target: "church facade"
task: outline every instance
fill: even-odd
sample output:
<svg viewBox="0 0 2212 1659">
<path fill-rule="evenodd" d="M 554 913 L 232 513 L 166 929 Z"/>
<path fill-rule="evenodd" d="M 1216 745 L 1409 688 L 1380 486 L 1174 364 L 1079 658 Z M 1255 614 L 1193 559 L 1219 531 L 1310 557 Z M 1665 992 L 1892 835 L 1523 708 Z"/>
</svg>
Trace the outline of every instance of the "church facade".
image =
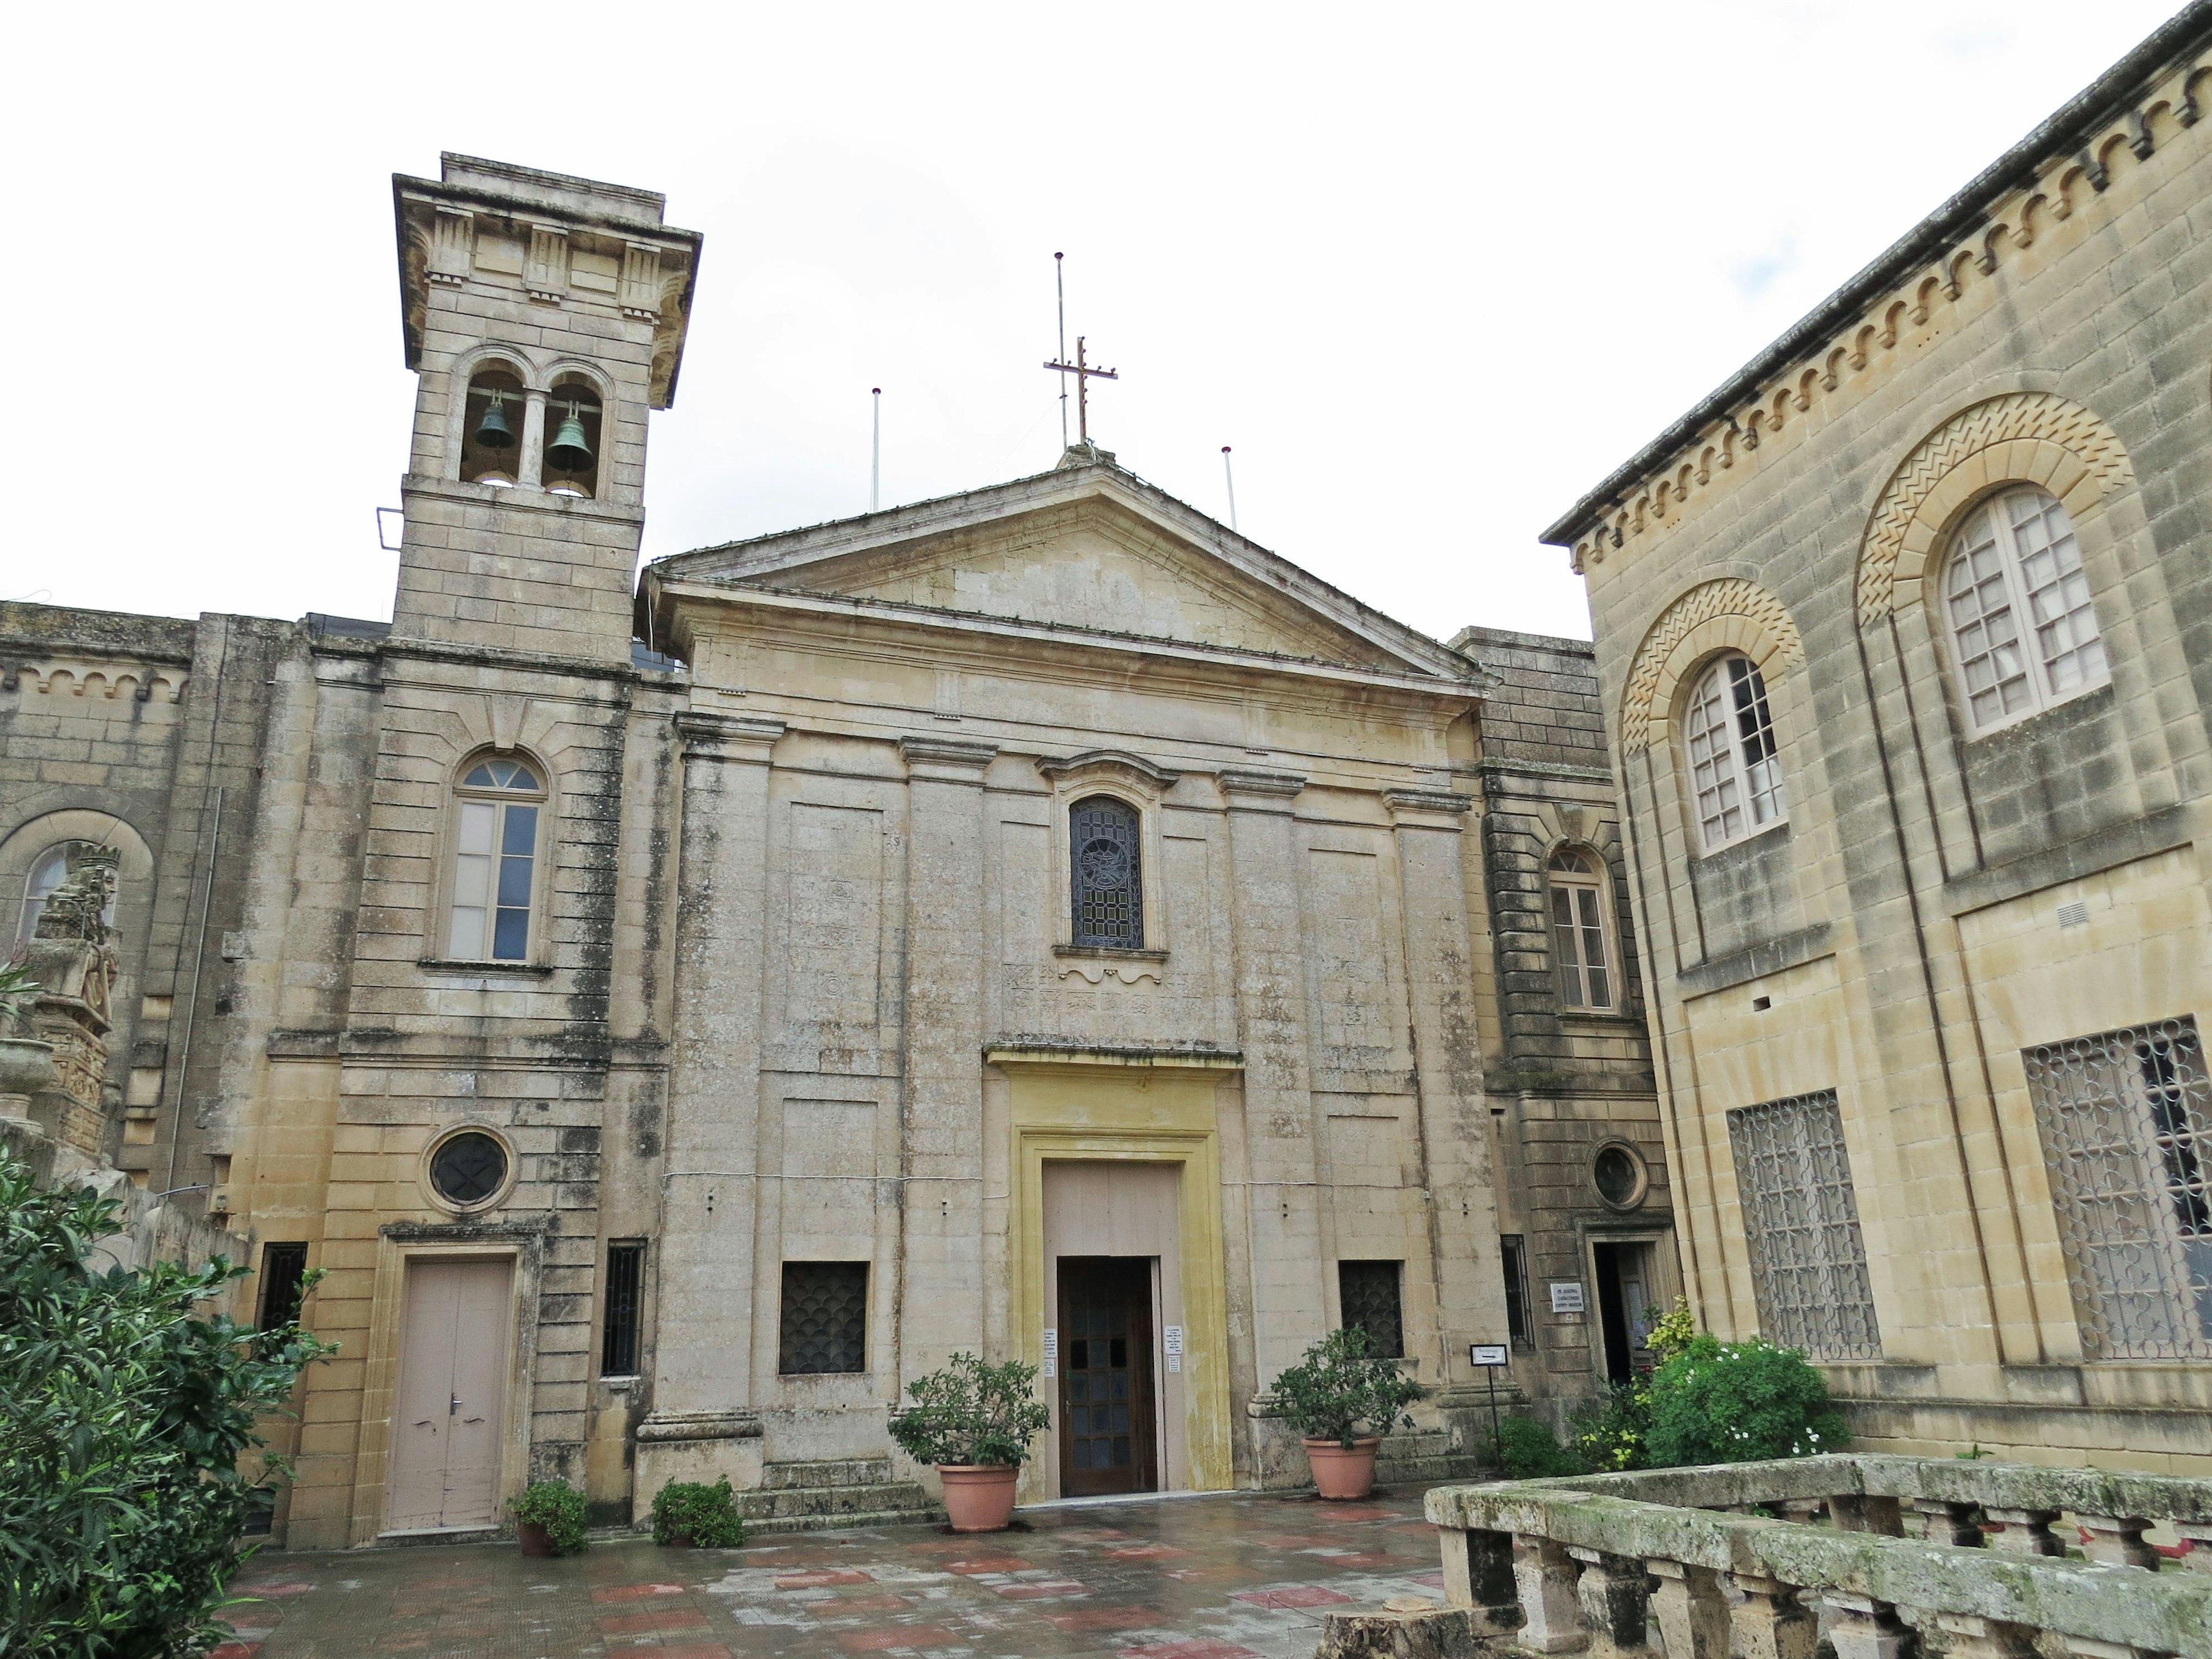
<svg viewBox="0 0 2212 1659">
<path fill-rule="evenodd" d="M 2202 1475 L 2212 1470 L 2212 1101 L 2200 1026 L 2212 1014 L 2206 710 L 2212 708 L 2212 260 L 2203 219 L 2212 190 L 2212 7 L 2197 0 L 1585 498 L 1549 531 L 1587 580 L 1624 802 L 1691 1293 L 1703 1324 L 1726 1337 L 1760 1330 L 1820 1360 L 1863 1446 L 1942 1455 L 1975 1444 L 2004 1457 Z"/>
<path fill-rule="evenodd" d="M 1678 1291 L 1669 1195 L 1592 659 L 1583 645 L 1470 628 L 1445 645 L 1376 613 L 1084 447 L 1018 482 L 659 561 L 637 577 L 648 414 L 673 400 L 701 245 L 647 193 L 451 155 L 439 179 L 396 179 L 404 349 L 419 380 L 393 620 L 149 617 L 23 605 L 0 607 L 0 921 L 26 938 L 58 890 L 76 909 L 97 866 L 112 970 L 97 1064 L 16 1102 L 10 1143 L 43 1139 L 123 1169 L 144 1196 L 218 1225 L 258 1270 L 246 1295 L 280 1312 L 313 1268 L 306 1317 L 343 1348 L 304 1382 L 282 1540 L 311 1548 L 494 1528 L 527 1479 L 570 1478 L 607 1519 L 640 1513 L 665 1481 L 728 1476 L 768 1525 L 926 1510 L 931 1477 L 892 1453 L 885 1426 L 907 1382 L 961 1351 L 1034 1362 L 1053 1416 L 1023 1498 L 1300 1484 L 1304 1459 L 1272 1408 L 1272 1380 L 1328 1329 L 1356 1324 L 1431 1390 L 1385 1465 L 1406 1480 L 1468 1473 L 1484 1455 L 1490 1376 L 1469 1346 L 1505 1344 L 1503 1395 L 1556 1412 L 1634 1367 L 1647 1320 Z"/>
</svg>

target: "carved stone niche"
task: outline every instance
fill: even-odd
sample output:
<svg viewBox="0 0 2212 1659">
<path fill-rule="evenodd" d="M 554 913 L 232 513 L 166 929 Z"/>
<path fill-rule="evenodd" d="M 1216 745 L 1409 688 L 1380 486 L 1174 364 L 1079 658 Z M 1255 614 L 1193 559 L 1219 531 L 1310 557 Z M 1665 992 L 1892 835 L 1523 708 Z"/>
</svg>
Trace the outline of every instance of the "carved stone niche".
<svg viewBox="0 0 2212 1659">
<path fill-rule="evenodd" d="M 55 1081 L 33 1097 L 32 1119 L 56 1139 L 96 1159 L 101 1152 L 105 1132 L 107 1056 L 104 1042 L 111 1028 L 110 997 L 116 974 L 116 956 L 103 914 L 114 896 L 120 854 L 117 848 L 79 845 L 70 849 L 65 879 L 48 897 L 24 952 L 26 969 L 40 988 L 27 1014 L 32 1037 L 52 1044 Z"/>
</svg>

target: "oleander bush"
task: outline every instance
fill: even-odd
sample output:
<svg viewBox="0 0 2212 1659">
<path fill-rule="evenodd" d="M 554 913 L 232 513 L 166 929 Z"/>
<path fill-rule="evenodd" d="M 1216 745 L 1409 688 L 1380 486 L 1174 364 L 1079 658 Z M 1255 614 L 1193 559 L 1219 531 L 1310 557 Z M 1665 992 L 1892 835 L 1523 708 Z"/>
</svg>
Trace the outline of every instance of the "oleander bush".
<svg viewBox="0 0 2212 1659">
<path fill-rule="evenodd" d="M 40 1190 L 24 1165 L 0 1157 L 0 1651 L 13 1659 L 177 1659 L 202 1653 L 228 1633 L 216 1620 L 229 1581 L 252 1550 L 241 1538 L 249 1522 L 270 1510 L 283 1464 L 266 1455 L 257 1475 L 240 1472 L 240 1455 L 262 1445 L 256 1419 L 284 1409 L 303 1368 L 332 1349 L 295 1322 L 258 1332 L 204 1310 L 248 1271 L 219 1257 L 197 1272 L 171 1262 L 135 1269 L 92 1265 L 97 1246 L 122 1230 L 118 1203 L 88 1190 Z"/>
<path fill-rule="evenodd" d="M 566 1556 L 581 1553 L 587 1547 L 586 1504 L 584 1494 L 560 1480 L 546 1480 L 532 1483 L 511 1506 L 517 1522 L 544 1525 L 555 1556 Z"/>
<path fill-rule="evenodd" d="M 1334 1331 L 1307 1348 L 1299 1364 L 1281 1372 L 1273 1388 L 1283 1419 L 1304 1439 L 1335 1439 L 1347 1451 L 1363 1431 L 1383 1436 L 1395 1427 L 1413 1425 L 1402 1408 L 1422 1397 L 1425 1389 L 1404 1374 L 1396 1360 L 1370 1356 L 1370 1340 L 1364 1328 L 1349 1326 Z"/>
<path fill-rule="evenodd" d="M 1653 1373 L 1645 1443 L 1652 1465 L 1667 1467 L 1806 1456 L 1847 1449 L 1850 1436 L 1820 1373 L 1800 1350 L 1778 1346 L 1759 1337 L 1728 1344 L 1701 1334 Z"/>
<path fill-rule="evenodd" d="M 908 1383 L 909 1406 L 892 1417 L 889 1431 L 896 1443 L 916 1462 L 942 1467 L 1019 1467 L 1030 1455 L 1030 1443 L 1050 1422 L 1048 1408 L 1033 1395 L 1039 1368 L 1015 1359 L 994 1366 L 969 1353 L 953 1353 L 944 1368 Z"/>
</svg>

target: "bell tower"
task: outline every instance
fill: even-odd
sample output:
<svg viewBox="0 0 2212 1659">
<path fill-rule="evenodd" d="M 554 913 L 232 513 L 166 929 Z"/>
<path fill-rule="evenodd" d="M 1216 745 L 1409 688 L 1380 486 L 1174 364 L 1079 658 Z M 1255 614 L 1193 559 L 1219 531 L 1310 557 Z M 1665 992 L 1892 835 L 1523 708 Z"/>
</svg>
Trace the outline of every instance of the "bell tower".
<svg viewBox="0 0 2212 1659">
<path fill-rule="evenodd" d="M 665 224 L 659 194 L 447 153 L 439 180 L 394 177 L 406 364 L 420 375 L 410 464 L 403 486 L 404 530 L 392 638 L 623 664 L 629 660 L 635 567 L 641 542 L 648 412 L 672 404 L 702 238 Z"/>
</svg>

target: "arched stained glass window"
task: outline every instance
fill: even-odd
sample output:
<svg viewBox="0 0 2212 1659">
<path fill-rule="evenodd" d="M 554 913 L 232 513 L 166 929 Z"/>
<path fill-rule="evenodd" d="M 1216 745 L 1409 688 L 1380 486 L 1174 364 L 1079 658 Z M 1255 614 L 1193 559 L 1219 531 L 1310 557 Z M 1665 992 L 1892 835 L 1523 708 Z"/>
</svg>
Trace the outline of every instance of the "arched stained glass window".
<svg viewBox="0 0 2212 1659">
<path fill-rule="evenodd" d="M 1139 840 L 1140 817 L 1136 809 L 1112 797 L 1095 796 L 1079 802 L 1070 810 L 1070 843 L 1073 921 L 1073 944 L 1084 946 L 1139 949 L 1144 945 Z"/>
</svg>

